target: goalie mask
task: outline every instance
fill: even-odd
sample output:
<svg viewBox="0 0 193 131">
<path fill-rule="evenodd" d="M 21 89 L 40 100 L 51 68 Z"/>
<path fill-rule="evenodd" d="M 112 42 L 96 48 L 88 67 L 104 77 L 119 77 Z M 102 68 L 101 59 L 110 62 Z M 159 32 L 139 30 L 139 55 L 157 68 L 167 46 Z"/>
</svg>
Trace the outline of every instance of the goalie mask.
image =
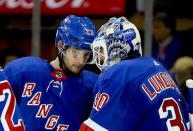
<svg viewBox="0 0 193 131">
<path fill-rule="evenodd" d="M 141 40 L 139 32 L 134 24 L 130 23 L 125 17 L 115 18 L 113 17 L 105 24 L 100 28 L 96 37 L 93 43 L 92 44 L 93 56 L 93 60 L 92 62 L 96 64 L 100 70 L 104 70 L 103 69 L 111 66 L 121 61 L 122 60 L 130 58 L 140 57 L 142 56 L 141 41 Z"/>
</svg>

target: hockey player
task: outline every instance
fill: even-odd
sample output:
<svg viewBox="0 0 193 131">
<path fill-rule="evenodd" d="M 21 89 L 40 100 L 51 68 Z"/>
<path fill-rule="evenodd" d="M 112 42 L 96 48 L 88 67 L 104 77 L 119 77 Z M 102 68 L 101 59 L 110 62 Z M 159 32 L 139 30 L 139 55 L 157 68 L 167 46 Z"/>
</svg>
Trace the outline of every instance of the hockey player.
<svg viewBox="0 0 193 131">
<path fill-rule="evenodd" d="M 16 102 L 16 100 L 14 94 L 8 81 L 3 70 L 0 65 L 0 130 L 9 131 L 7 130 L 14 131 L 24 131 L 25 128 L 23 122 L 19 108 Z"/>
<path fill-rule="evenodd" d="M 97 79 L 97 75 L 91 72 L 82 69 L 86 63 L 92 50 L 91 51 L 90 45 L 93 41 L 96 34 L 95 27 L 89 18 L 83 17 L 78 17 L 71 14 L 61 21 L 61 23 L 57 30 L 55 42 L 55 45 L 58 51 L 58 55 L 55 60 L 49 61 L 51 62 L 35 57 L 27 57 L 16 60 L 10 63 L 5 67 L 5 71 L 7 75 L 14 92 L 16 94 L 16 98 L 21 109 L 22 114 L 27 131 L 48 130 L 56 130 L 60 131 L 65 130 L 71 130 L 76 131 L 79 129 L 80 125 L 89 115 L 92 105 L 93 101 L 92 101 L 94 90 L 93 86 Z"/>
<path fill-rule="evenodd" d="M 99 88 L 99 91 L 96 96 L 90 116 L 81 126 L 80 131 L 106 131 L 108 130 L 113 131 L 167 131 L 165 130 L 174 131 L 184 131 L 189 129 L 188 110 L 187 104 L 185 101 L 171 75 L 159 62 L 150 57 L 142 57 L 140 34 L 134 24 L 130 23 L 124 16 L 119 18 L 112 18 L 100 28 L 99 32 L 92 45 L 94 59 L 96 64 L 104 73 L 99 78 L 95 86 Z"/>
</svg>

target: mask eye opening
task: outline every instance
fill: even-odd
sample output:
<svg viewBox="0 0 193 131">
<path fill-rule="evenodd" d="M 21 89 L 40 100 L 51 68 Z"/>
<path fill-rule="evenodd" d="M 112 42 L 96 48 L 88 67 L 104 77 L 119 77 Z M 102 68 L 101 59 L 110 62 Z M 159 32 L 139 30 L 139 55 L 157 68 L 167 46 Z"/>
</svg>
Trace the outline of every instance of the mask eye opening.
<svg viewBox="0 0 193 131">
<path fill-rule="evenodd" d="M 95 60 L 95 64 L 97 65 L 100 70 L 102 70 L 102 66 L 103 67 L 105 63 L 105 59 L 106 57 L 105 56 L 104 47 L 100 45 L 97 46 L 93 48 L 93 53 L 94 55 L 93 56 Z"/>
</svg>

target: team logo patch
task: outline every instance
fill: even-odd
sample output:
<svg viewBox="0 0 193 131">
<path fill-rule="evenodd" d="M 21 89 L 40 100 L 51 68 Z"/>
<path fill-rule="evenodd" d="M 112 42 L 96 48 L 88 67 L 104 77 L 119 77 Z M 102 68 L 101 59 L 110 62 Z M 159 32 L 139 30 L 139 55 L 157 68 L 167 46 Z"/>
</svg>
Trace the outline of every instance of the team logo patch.
<svg viewBox="0 0 193 131">
<path fill-rule="evenodd" d="M 51 75 L 54 79 L 50 81 L 50 82 L 47 87 L 46 91 L 47 93 L 50 89 L 54 94 L 61 96 L 61 95 L 63 91 L 63 85 L 62 80 L 66 80 L 67 78 L 67 77 L 63 72 L 59 70 L 56 70 L 52 72 Z"/>
<path fill-rule="evenodd" d="M 61 71 L 60 70 L 56 70 L 52 72 L 51 75 L 51 76 L 57 80 L 57 81 L 66 80 L 67 78 L 65 74 Z"/>
</svg>

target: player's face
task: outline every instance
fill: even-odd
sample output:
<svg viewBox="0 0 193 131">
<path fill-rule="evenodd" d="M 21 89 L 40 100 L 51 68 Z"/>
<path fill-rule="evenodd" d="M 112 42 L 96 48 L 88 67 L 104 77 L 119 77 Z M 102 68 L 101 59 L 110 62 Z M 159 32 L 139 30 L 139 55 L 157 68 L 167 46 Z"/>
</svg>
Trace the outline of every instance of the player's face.
<svg viewBox="0 0 193 131">
<path fill-rule="evenodd" d="M 102 64 L 103 64 L 105 59 L 104 50 L 102 47 L 98 47 L 101 49 L 99 49 L 99 53 L 97 55 L 97 61 Z"/>
<path fill-rule="evenodd" d="M 79 74 L 82 69 L 85 65 L 90 55 L 90 52 L 85 50 L 79 49 L 77 49 L 71 46 L 70 46 L 65 50 L 64 54 L 64 58 L 63 58 L 66 68 L 71 72 L 75 74 Z"/>
<path fill-rule="evenodd" d="M 94 55 L 96 58 L 96 62 L 100 64 L 101 66 L 104 62 L 105 58 L 104 50 L 102 46 L 96 46 L 94 49 Z"/>
<path fill-rule="evenodd" d="M 166 27 L 162 21 L 160 20 L 154 20 L 153 31 L 154 37 L 156 41 L 161 43 L 170 36 L 171 30 L 170 28 Z"/>
</svg>

